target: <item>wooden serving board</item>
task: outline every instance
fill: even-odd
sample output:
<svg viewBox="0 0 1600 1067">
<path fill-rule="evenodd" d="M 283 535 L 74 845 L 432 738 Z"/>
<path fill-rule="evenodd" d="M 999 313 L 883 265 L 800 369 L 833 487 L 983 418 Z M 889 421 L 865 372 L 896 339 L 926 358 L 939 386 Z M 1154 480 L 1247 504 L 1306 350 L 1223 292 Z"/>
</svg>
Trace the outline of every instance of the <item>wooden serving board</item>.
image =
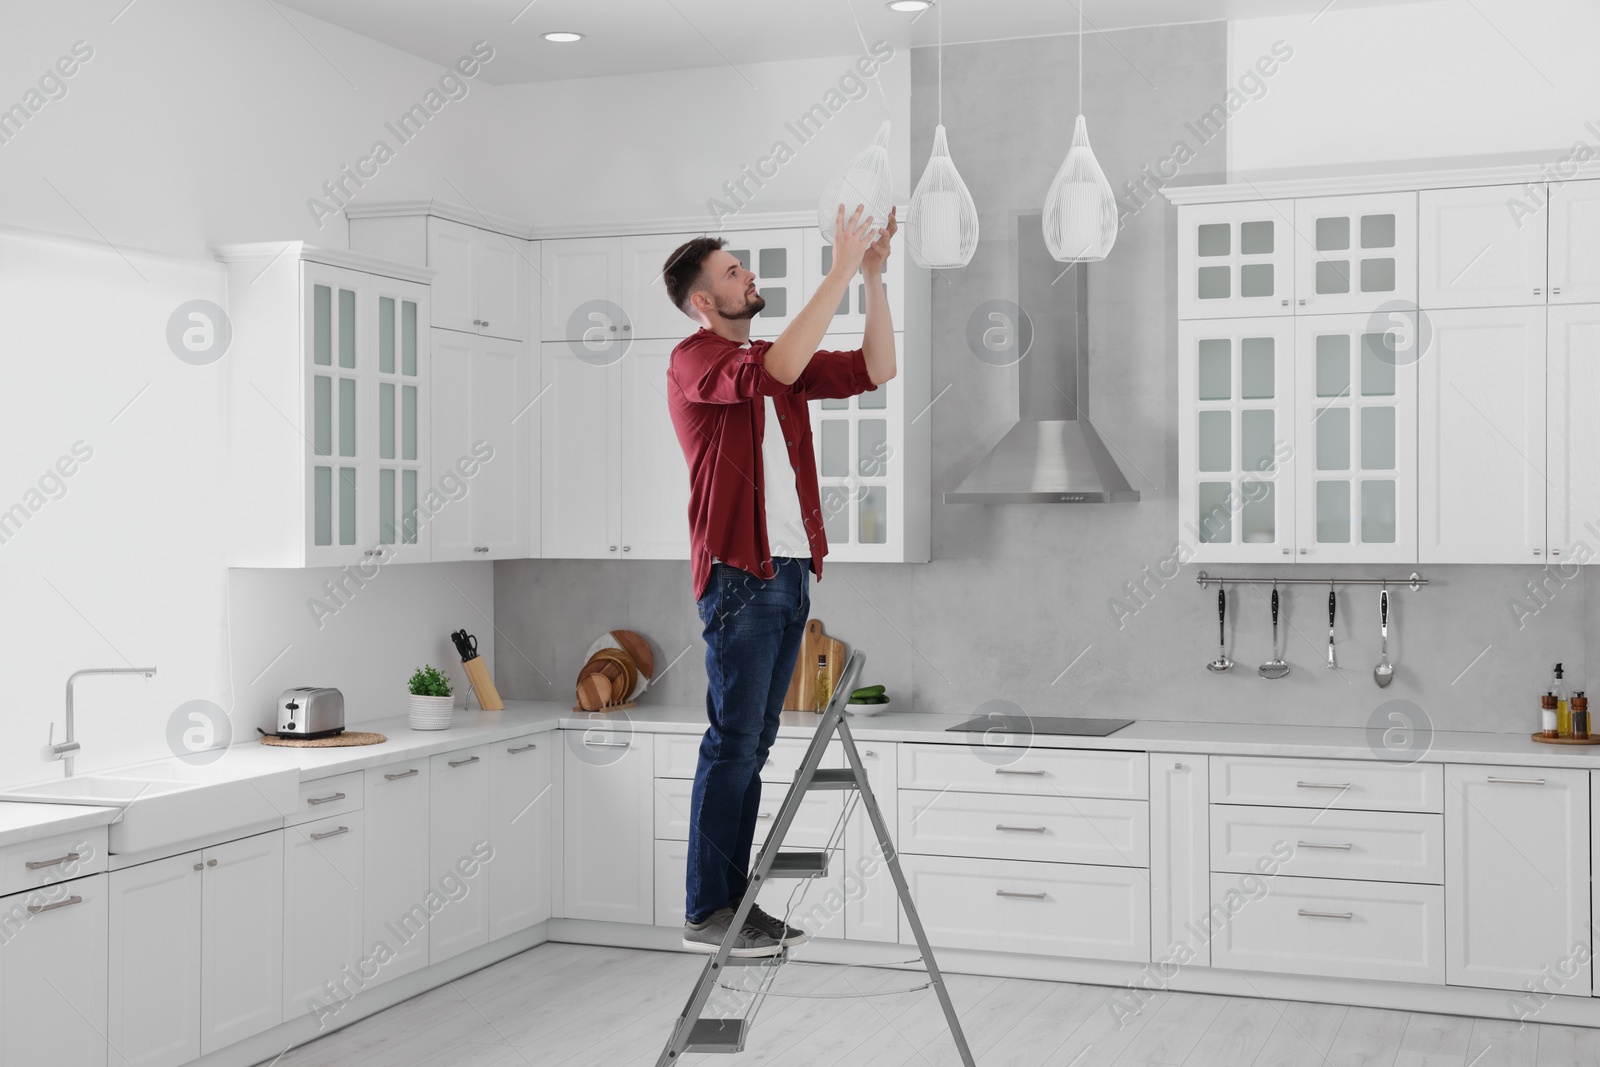
<svg viewBox="0 0 1600 1067">
<path fill-rule="evenodd" d="M 847 653 L 845 644 L 825 634 L 822 620 L 812 618 L 807 624 L 803 642 L 783 705 L 785 710 L 815 711 L 815 687 L 818 655 L 825 655 L 830 681 L 836 685 L 845 664 Z"/>
<path fill-rule="evenodd" d="M 1593 745 L 1600 744 L 1600 735 L 1591 734 L 1588 738 L 1583 739 L 1571 738 L 1547 738 L 1536 732 L 1531 735 L 1534 741 L 1549 744 L 1572 745 Z"/>
</svg>

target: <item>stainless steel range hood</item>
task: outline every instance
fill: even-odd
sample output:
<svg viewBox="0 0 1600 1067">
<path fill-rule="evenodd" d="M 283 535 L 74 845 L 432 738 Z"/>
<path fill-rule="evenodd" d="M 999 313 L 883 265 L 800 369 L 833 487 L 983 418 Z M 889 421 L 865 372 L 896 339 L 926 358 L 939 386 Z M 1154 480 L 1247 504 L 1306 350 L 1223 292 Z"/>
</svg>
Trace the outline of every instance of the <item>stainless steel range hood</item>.
<svg viewBox="0 0 1600 1067">
<path fill-rule="evenodd" d="M 1019 363 L 1019 421 L 954 491 L 944 493 L 945 503 L 1109 503 L 1139 501 L 1140 495 L 1126 479 L 1087 416 L 1087 265 L 1080 263 L 1067 268 L 1050 257 L 1044 242 L 1039 215 L 1017 218 L 1018 304 L 1032 322 L 1032 344 Z"/>
</svg>

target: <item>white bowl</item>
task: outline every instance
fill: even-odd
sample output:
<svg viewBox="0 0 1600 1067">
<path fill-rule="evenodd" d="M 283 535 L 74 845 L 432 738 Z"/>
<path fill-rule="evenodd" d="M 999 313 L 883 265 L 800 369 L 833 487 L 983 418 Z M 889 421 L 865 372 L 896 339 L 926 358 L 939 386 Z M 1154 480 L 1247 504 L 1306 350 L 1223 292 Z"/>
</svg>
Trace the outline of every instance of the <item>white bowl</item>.
<svg viewBox="0 0 1600 1067">
<path fill-rule="evenodd" d="M 887 710 L 892 704 L 892 700 L 879 704 L 846 703 L 846 711 L 852 714 L 864 716 L 872 716 Z"/>
</svg>

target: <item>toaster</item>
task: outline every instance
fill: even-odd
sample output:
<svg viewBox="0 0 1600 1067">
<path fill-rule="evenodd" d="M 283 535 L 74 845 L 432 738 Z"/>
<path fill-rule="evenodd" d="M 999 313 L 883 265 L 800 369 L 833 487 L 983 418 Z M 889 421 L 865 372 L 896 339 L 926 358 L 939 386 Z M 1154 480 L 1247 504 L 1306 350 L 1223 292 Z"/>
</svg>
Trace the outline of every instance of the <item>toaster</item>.
<svg viewBox="0 0 1600 1067">
<path fill-rule="evenodd" d="M 278 736 L 307 739 L 334 736 L 344 732 L 344 703 L 341 691 L 336 688 L 318 687 L 298 687 L 284 690 L 278 698 L 277 731 Z"/>
</svg>

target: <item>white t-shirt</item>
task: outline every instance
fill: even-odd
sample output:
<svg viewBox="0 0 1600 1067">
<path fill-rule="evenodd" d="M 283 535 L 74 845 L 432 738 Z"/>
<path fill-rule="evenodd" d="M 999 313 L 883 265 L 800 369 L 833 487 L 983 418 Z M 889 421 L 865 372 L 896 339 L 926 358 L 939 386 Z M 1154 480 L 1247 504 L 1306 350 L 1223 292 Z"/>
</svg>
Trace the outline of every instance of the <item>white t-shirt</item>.
<svg viewBox="0 0 1600 1067">
<path fill-rule="evenodd" d="M 785 443 L 785 433 L 789 428 L 787 421 L 779 421 L 772 396 L 765 398 L 766 420 L 762 449 L 765 490 L 765 522 L 771 556 L 808 557 L 810 550 L 803 523 L 803 513 L 796 487 L 796 477 Z"/>
</svg>

